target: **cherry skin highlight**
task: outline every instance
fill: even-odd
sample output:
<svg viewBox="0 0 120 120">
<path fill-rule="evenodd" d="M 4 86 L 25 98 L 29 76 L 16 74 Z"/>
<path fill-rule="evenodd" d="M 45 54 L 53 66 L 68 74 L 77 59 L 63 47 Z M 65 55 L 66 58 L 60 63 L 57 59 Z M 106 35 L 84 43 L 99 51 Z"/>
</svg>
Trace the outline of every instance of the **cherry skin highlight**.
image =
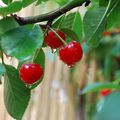
<svg viewBox="0 0 120 120">
<path fill-rule="evenodd" d="M 106 96 L 110 94 L 112 91 L 111 89 L 103 89 L 105 90 L 101 90 L 101 92 L 100 92 L 102 96 Z"/>
<path fill-rule="evenodd" d="M 62 46 L 63 44 L 63 43 L 58 37 L 57 35 L 56 37 L 56 35 L 53 31 L 49 30 L 47 35 L 45 36 L 44 40 L 46 45 L 50 46 L 51 48 L 56 49 Z M 55 30 L 58 35 L 65 41 L 66 39 L 65 35 L 62 31 L 58 30 Z"/>
<path fill-rule="evenodd" d="M 65 46 L 63 47 L 59 50 L 59 55 L 60 59 L 70 67 L 74 66 L 75 64 L 76 63 L 80 61 L 83 55 L 83 51 L 81 46 L 78 42 L 74 41 L 69 43 Z"/>
<path fill-rule="evenodd" d="M 38 64 L 26 63 L 28 64 L 23 64 L 20 69 L 19 72 L 21 80 L 26 84 L 32 84 L 40 80 L 41 76 L 42 78 L 43 71 L 40 65 Z"/>
</svg>

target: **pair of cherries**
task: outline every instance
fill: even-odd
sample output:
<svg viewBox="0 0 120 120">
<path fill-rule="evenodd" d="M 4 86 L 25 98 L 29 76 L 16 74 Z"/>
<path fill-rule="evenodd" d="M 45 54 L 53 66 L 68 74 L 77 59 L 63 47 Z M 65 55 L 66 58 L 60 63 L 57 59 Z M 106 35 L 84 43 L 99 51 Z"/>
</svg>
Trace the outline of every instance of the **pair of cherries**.
<svg viewBox="0 0 120 120">
<path fill-rule="evenodd" d="M 66 41 L 66 39 L 65 35 L 62 31 L 58 30 L 54 31 L 61 37 L 59 38 L 57 37 L 55 33 L 51 30 L 49 30 L 47 35 L 45 37 L 45 43 L 53 49 L 59 49 L 59 56 L 62 61 L 69 66 L 70 66 L 70 67 L 75 65 L 75 63 L 79 62 L 81 59 L 83 55 L 82 47 L 81 47 L 80 43 L 79 43 L 75 41 L 69 42 L 68 44 L 64 45 L 63 41 L 60 40 L 60 38 L 65 41 Z"/>
<path fill-rule="evenodd" d="M 75 65 L 75 63 L 79 62 L 81 60 L 83 53 L 81 45 L 78 42 L 74 41 L 67 43 L 69 44 L 64 45 L 63 41 L 65 41 L 66 41 L 66 39 L 65 35 L 62 31 L 58 30 L 57 30 L 54 32 L 51 30 L 50 29 L 45 37 L 44 41 L 46 45 L 50 46 L 53 49 L 59 49 L 59 56 L 61 60 L 69 66 L 70 66 L 70 67 Z M 27 84 L 32 84 L 36 82 L 41 78 L 43 74 L 43 70 L 41 66 L 38 64 L 29 63 L 27 64 L 23 64 L 20 69 L 19 74 L 20 72 L 20 77 L 23 82 Z M 57 36 L 58 34 L 59 36 L 59 37 Z M 63 40 L 62 42 L 61 39 Z M 55 33 L 56 31 L 56 35 Z"/>
</svg>

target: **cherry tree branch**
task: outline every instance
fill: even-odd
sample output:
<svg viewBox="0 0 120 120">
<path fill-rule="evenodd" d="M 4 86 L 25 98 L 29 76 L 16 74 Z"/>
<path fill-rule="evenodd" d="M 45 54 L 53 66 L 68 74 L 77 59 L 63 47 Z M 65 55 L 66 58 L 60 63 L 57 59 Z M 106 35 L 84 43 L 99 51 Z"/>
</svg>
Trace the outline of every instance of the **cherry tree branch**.
<svg viewBox="0 0 120 120">
<path fill-rule="evenodd" d="M 87 6 L 90 4 L 90 0 L 76 0 L 69 2 L 69 3 L 62 7 L 54 11 L 44 14 L 36 16 L 26 17 L 20 17 L 16 15 L 17 14 L 12 15 L 20 25 L 23 25 L 36 23 L 44 21 L 51 21 L 51 22 L 58 17 L 64 14 L 72 9 L 83 5 L 84 2 L 86 7 Z"/>
</svg>

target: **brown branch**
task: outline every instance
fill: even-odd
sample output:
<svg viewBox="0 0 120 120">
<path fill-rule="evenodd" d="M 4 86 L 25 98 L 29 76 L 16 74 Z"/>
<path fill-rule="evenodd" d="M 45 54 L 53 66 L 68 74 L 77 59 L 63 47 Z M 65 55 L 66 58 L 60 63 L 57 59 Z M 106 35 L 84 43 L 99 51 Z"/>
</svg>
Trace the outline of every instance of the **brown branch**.
<svg viewBox="0 0 120 120">
<path fill-rule="evenodd" d="M 54 11 L 44 14 L 36 16 L 28 17 L 20 17 L 16 15 L 17 14 L 12 15 L 20 25 L 31 24 L 40 22 L 45 21 L 52 21 L 58 17 L 64 14 L 74 8 L 77 7 L 81 6 L 84 2 L 86 7 L 87 6 L 88 6 L 90 2 L 90 0 L 78 0 L 70 2 L 69 3 L 62 7 Z"/>
</svg>

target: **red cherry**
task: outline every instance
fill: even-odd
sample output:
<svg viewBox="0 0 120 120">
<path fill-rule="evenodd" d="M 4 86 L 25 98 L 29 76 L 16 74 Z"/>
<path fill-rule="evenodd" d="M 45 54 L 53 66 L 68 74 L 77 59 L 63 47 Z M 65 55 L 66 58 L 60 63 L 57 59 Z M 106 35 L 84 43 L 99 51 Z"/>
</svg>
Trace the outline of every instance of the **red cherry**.
<svg viewBox="0 0 120 120">
<path fill-rule="evenodd" d="M 110 32 L 109 31 L 105 31 L 104 33 L 103 31 L 103 36 L 106 37 L 110 35 Z"/>
<path fill-rule="evenodd" d="M 80 61 L 83 55 L 83 51 L 81 46 L 78 42 L 74 41 L 69 43 L 68 44 L 60 49 L 59 52 L 60 59 L 69 66 L 71 67 L 75 65 L 75 63 Z"/>
<path fill-rule="evenodd" d="M 105 89 L 100 92 L 102 96 L 106 96 L 110 94 L 112 91 L 111 89 Z"/>
<path fill-rule="evenodd" d="M 19 71 L 21 80 L 25 83 L 28 84 L 32 84 L 38 81 L 38 79 L 39 81 L 43 73 L 43 71 L 40 65 L 39 64 L 35 64 L 29 63 L 27 64 L 23 64 L 20 69 Z"/>
<path fill-rule="evenodd" d="M 47 35 L 46 35 L 44 40 L 47 45 L 54 49 L 56 49 L 62 46 L 63 44 L 63 43 L 58 37 L 57 35 L 56 37 L 56 35 L 53 31 L 49 30 Z M 58 35 L 65 41 L 66 39 L 65 35 L 62 31 L 58 30 L 55 30 Z"/>
</svg>

